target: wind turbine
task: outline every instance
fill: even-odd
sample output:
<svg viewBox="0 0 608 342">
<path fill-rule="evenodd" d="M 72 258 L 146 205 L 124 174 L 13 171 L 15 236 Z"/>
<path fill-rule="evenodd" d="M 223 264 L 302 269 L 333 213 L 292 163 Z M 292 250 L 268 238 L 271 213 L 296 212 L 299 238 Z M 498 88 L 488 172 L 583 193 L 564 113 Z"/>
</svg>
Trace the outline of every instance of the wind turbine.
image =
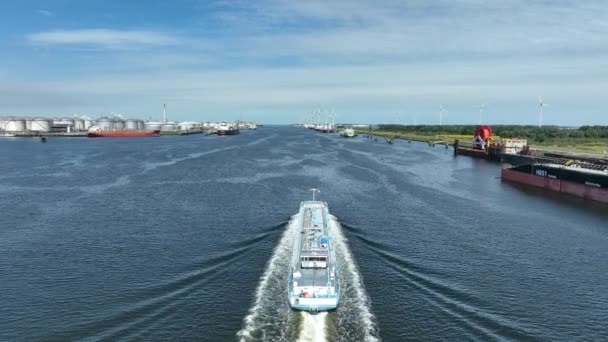
<svg viewBox="0 0 608 342">
<path fill-rule="evenodd" d="M 545 102 L 544 104 L 540 95 L 539 98 L 539 128 L 542 127 L 542 117 L 543 107 L 548 105 Z"/>
<path fill-rule="evenodd" d="M 439 105 L 440 110 L 439 115 L 439 124 L 441 127 L 442 123 L 443 116 L 446 111 L 442 104 Z"/>
<path fill-rule="evenodd" d="M 480 116 L 479 114 L 479 120 L 478 124 L 481 125 L 482 121 L 483 110 L 485 109 L 486 105 L 487 104 L 482 104 L 476 107 L 477 108 L 479 109 Z"/>
</svg>

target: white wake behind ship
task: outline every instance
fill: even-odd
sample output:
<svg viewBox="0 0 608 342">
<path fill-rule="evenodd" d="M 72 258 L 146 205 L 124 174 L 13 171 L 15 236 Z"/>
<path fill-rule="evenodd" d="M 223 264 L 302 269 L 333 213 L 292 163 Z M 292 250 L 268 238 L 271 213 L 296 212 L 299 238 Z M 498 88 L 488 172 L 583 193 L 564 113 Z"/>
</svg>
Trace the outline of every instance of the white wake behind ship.
<svg viewBox="0 0 608 342">
<path fill-rule="evenodd" d="M 315 200 L 316 189 L 310 189 L 313 193 L 313 200 L 301 202 L 299 214 L 298 234 L 294 241 L 294 245 L 291 263 L 288 290 L 288 299 L 290 305 L 293 309 L 314 312 L 331 310 L 336 308 L 339 302 L 340 296 L 339 277 L 337 272 L 335 250 L 328 228 L 329 216 L 327 203 Z"/>
</svg>

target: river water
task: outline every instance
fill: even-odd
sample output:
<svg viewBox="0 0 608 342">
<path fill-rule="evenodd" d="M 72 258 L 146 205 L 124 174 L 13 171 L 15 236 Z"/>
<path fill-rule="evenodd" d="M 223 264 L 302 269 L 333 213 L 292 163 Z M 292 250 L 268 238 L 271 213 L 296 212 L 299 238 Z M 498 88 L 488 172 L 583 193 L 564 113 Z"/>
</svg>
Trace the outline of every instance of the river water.
<svg viewBox="0 0 608 342">
<path fill-rule="evenodd" d="M 360 137 L 351 140 L 292 127 L 264 127 L 232 137 L 198 136 L 128 139 L 51 139 L 44 145 L 33 139 L 0 139 L 0 341 L 56 340 L 328 341 L 608 340 L 608 207 L 500 182 L 500 165 L 465 157 L 453 157 L 451 150 L 398 140 L 394 146 Z M 292 222 L 302 200 L 309 199 L 311 186 L 319 189 L 333 216 L 330 227 L 336 239 L 344 295 L 337 311 L 312 315 L 290 311 L 285 296 L 288 263 L 295 226 Z"/>
</svg>

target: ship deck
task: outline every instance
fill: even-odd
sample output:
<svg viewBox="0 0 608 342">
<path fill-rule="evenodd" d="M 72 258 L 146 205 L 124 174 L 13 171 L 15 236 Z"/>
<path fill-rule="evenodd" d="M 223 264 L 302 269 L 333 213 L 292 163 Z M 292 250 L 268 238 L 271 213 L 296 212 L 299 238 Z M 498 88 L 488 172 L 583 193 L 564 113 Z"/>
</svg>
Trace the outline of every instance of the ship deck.
<svg viewBox="0 0 608 342">
<path fill-rule="evenodd" d="M 298 270 L 302 275 L 298 282 L 299 286 L 326 286 L 329 280 L 329 276 L 326 269 L 304 269 L 298 268 Z"/>
<path fill-rule="evenodd" d="M 549 163 L 543 163 L 545 164 L 540 164 L 548 167 L 567 170 L 570 171 L 582 173 L 598 175 L 603 176 L 608 176 L 608 167 L 607 167 L 603 169 L 590 169 L 582 167 L 577 167 L 557 164 Z"/>
<path fill-rule="evenodd" d="M 319 241 L 322 236 L 328 236 L 327 232 L 326 219 L 323 211 L 324 207 L 321 203 L 307 202 L 304 208 L 302 226 L 299 257 L 307 256 L 314 257 L 324 257 L 327 261 L 327 267 L 323 268 L 302 268 L 302 262 L 297 262 L 297 269 L 302 275 L 298 283 L 302 286 L 325 286 L 329 281 L 329 271 L 331 260 L 330 260 L 327 245 L 324 249 L 320 244 Z"/>
</svg>

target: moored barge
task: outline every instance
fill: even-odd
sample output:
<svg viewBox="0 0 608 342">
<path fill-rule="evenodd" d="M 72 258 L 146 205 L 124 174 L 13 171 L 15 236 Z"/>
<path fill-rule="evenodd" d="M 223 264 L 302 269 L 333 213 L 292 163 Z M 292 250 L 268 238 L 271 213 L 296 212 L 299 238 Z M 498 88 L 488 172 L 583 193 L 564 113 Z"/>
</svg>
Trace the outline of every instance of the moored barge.
<svg viewBox="0 0 608 342">
<path fill-rule="evenodd" d="M 568 165 L 564 165 L 548 163 L 531 163 L 508 168 L 501 169 L 501 176 L 502 180 L 514 182 L 547 189 L 599 202 L 608 203 L 608 168 L 604 165 L 597 165 L 582 167 L 574 163 Z"/>
</svg>

